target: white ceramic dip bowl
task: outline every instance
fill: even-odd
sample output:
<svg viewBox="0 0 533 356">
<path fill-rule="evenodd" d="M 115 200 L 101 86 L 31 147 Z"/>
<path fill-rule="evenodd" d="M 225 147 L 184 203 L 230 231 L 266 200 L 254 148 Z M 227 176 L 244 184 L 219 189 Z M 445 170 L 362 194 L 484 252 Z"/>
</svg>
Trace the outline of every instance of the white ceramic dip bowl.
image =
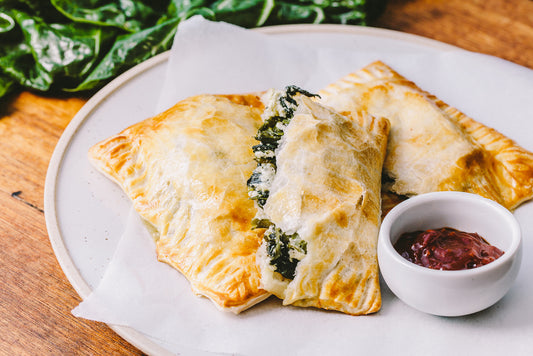
<svg viewBox="0 0 533 356">
<path fill-rule="evenodd" d="M 458 192 L 434 192 L 413 197 L 398 205 L 387 214 L 381 225 L 378 244 L 378 257 L 381 273 L 388 286 L 397 297 L 410 306 L 424 312 L 441 316 L 462 316 L 480 311 L 493 305 L 507 293 L 516 278 L 520 267 L 522 250 L 520 226 L 512 213 L 497 203 L 474 194 Z M 437 229 L 447 227 L 470 233 L 477 233 L 490 244 L 504 251 L 503 255 L 486 265 L 466 270 L 437 270 L 417 265 L 404 258 L 395 250 L 394 245 L 402 233 L 432 229 Z"/>
</svg>

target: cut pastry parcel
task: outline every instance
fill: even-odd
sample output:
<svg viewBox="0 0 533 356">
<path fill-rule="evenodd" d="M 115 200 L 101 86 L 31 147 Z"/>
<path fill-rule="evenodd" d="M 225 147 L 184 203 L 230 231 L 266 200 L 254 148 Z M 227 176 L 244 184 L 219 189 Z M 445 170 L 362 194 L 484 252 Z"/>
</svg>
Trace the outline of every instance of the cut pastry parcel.
<svg viewBox="0 0 533 356">
<path fill-rule="evenodd" d="M 261 241 L 261 230 L 251 230 L 251 222 L 256 213 L 254 203 L 247 196 L 246 180 L 255 168 L 251 146 L 255 142 L 253 138 L 261 122 L 262 103 L 256 95 L 213 96 L 208 94 L 187 98 L 159 115 L 136 124 L 92 147 L 89 152 L 89 157 L 94 166 L 121 186 L 132 202 L 133 206 L 153 233 L 158 259 L 178 269 L 189 280 L 194 292 L 209 298 L 221 309 L 238 313 L 268 297 L 269 293 L 260 288 L 260 278 L 256 260 L 256 253 Z"/>
<path fill-rule="evenodd" d="M 380 309 L 381 303 L 376 247 L 381 214 L 380 207 L 381 170 L 385 154 L 389 124 L 386 119 L 377 118 L 355 110 L 349 118 L 319 104 L 307 93 L 296 87 L 288 87 L 286 91 L 270 90 L 266 96 L 264 122 L 257 135 L 259 142 L 254 148 L 258 165 L 248 182 L 251 198 L 257 201 L 259 208 L 255 221 L 256 226 L 267 228 L 258 255 L 262 287 L 282 299 L 284 305 L 324 308 L 354 315 L 373 313 Z"/>
<path fill-rule="evenodd" d="M 512 210 L 525 201 L 533 198 L 533 154 L 500 133 L 472 119 L 430 94 L 422 90 L 382 62 L 378 61 L 333 83 L 320 91 L 321 102 L 342 113 L 363 109 L 376 116 L 382 116 L 390 119 L 391 127 L 384 168 L 384 194 L 385 212 L 405 197 L 429 192 L 450 190 L 474 193 L 493 200 Z"/>
</svg>

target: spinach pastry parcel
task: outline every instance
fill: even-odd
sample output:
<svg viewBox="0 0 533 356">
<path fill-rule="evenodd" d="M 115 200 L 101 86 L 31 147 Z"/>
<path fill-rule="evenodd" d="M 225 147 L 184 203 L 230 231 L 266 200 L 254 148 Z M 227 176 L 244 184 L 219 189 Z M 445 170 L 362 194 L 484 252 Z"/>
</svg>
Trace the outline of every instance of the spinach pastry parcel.
<svg viewBox="0 0 533 356">
<path fill-rule="evenodd" d="M 260 277 L 255 255 L 261 242 L 261 231 L 252 229 L 251 222 L 256 213 L 254 203 L 248 198 L 246 183 L 255 166 L 251 147 L 254 142 L 253 137 L 261 123 L 262 104 L 256 95 L 226 96 L 200 95 L 183 100 L 165 112 L 134 125 L 92 147 L 88 156 L 94 166 L 118 184 L 132 201 L 133 206 L 153 233 L 158 259 L 179 270 L 189 281 L 194 292 L 212 300 L 218 308 L 237 313 L 265 299 L 270 294 L 260 288 Z"/>
<path fill-rule="evenodd" d="M 362 112 L 354 112 L 347 117 L 317 103 L 312 94 L 295 87 L 287 87 L 285 91 L 270 90 L 266 95 L 263 123 L 255 138 L 261 143 L 253 147 L 258 165 L 248 181 L 250 197 L 257 202 L 259 209 L 254 222 L 255 226 L 266 229 L 257 257 L 261 273 L 261 287 L 284 300 L 282 304 L 335 310 L 354 315 L 366 314 L 378 311 L 381 303 L 376 247 L 381 214 L 380 199 L 381 173 L 386 147 L 389 124 L 388 120 L 374 117 Z"/>
<path fill-rule="evenodd" d="M 435 191 L 463 191 L 477 194 L 493 200 L 511 210 L 533 197 L 533 153 L 526 150 L 504 135 L 476 121 L 423 90 L 382 62 L 377 61 L 329 85 L 320 92 L 321 102 L 341 112 L 362 109 L 373 115 L 388 117 L 391 127 L 384 168 L 384 201 L 388 209 L 405 197 Z"/>
</svg>

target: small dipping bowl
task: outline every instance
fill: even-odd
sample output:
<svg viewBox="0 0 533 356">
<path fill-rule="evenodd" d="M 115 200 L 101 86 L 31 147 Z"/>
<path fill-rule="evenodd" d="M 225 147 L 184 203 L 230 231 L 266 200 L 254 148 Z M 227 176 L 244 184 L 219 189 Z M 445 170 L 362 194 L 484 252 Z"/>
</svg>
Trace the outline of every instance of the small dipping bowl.
<svg viewBox="0 0 533 356">
<path fill-rule="evenodd" d="M 493 201 L 471 193 L 455 192 L 435 192 L 412 197 L 393 208 L 385 217 L 381 226 L 378 243 L 378 261 L 383 278 L 392 292 L 401 300 L 412 307 L 426 313 L 442 316 L 459 316 L 471 314 L 487 308 L 499 301 L 508 291 L 516 278 L 520 267 L 522 250 L 520 225 L 510 211 Z M 437 270 L 417 265 L 407 260 L 398 253 L 393 246 L 403 233 L 443 228 L 447 227 L 470 233 L 477 233 L 490 244 L 499 248 L 504 254 L 495 260 L 483 266 L 464 270 Z"/>
</svg>

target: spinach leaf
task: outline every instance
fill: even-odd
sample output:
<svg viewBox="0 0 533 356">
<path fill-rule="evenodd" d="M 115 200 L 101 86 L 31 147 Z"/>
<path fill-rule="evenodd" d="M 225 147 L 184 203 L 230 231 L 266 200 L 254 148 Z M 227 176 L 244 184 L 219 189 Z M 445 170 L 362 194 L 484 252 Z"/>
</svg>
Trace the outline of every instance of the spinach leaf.
<svg viewBox="0 0 533 356">
<path fill-rule="evenodd" d="M 36 64 L 32 54 L 31 47 L 22 42 L 21 44 L 10 46 L 0 58 L 0 66 L 5 74 L 22 86 L 28 88 L 43 91 L 47 91 L 50 87 L 52 82 L 52 78 Z"/>
<path fill-rule="evenodd" d="M 216 15 L 216 20 L 232 23 L 244 27 L 257 27 L 261 26 L 266 22 L 274 7 L 274 0 L 220 0 L 212 4 L 211 8 Z"/>
<path fill-rule="evenodd" d="M 16 85 L 15 81 L 11 78 L 7 76 L 2 73 L 0 73 L 0 99 L 6 95 L 10 92 L 13 91 Z"/>
<path fill-rule="evenodd" d="M 13 10 L 14 17 L 21 29 L 27 45 L 31 50 L 31 54 L 33 58 L 33 65 L 28 64 L 32 60 L 27 59 L 27 68 L 33 67 L 33 73 L 40 73 L 42 78 L 35 77 L 31 87 L 42 90 L 48 90 L 55 80 L 67 86 L 78 81 L 78 77 L 83 77 L 89 70 L 97 58 L 101 39 L 101 32 L 99 28 L 81 23 L 67 24 L 48 24 L 38 17 L 33 17 L 21 11 Z"/>
<path fill-rule="evenodd" d="M 294 1 L 286 0 L 284 1 L 276 1 L 276 6 L 267 22 L 268 25 L 292 23 L 333 23 L 359 25 L 365 25 L 383 11 L 386 1 L 380 0 L 343 0 L 339 1 L 329 0 L 306 0 Z"/>
<path fill-rule="evenodd" d="M 41 18 L 45 21 L 49 23 L 58 22 L 64 22 L 65 20 L 64 16 L 55 9 L 49 1 L 43 0 L 39 1 L 31 0 L 0 0 L 0 11 L 3 11 L 9 14 L 13 10 L 19 10 Z"/>
<path fill-rule="evenodd" d="M 114 26 L 129 32 L 135 32 L 155 24 L 158 18 L 158 14 L 150 7 L 140 1 L 116 0 L 112 1 L 106 0 L 79 0 L 75 1 L 63 0 L 51 0 L 52 5 L 60 12 L 68 18 L 75 22 L 88 23 L 104 26 Z"/>
<path fill-rule="evenodd" d="M 3 12 L 0 12 L 0 33 L 6 33 L 10 31 L 14 28 L 15 24 L 15 22 L 12 17 L 7 14 Z"/>
<path fill-rule="evenodd" d="M 157 0 L 0 0 L 0 98 L 15 88 L 25 88 L 43 91 L 54 90 L 78 91 L 91 90 L 102 86 L 126 70 L 152 56 L 170 48 L 178 23 L 195 15 L 200 15 L 212 21 L 224 21 L 248 28 L 269 25 L 297 23 L 335 23 L 364 25 L 383 11 L 387 0 Z"/>
<path fill-rule="evenodd" d="M 290 24 L 301 23 L 324 23 L 325 17 L 324 11 L 320 7 L 312 5 L 303 5 L 280 2 L 276 7 L 272 17 L 269 20 L 268 24 L 271 25 L 286 23 Z"/>
<path fill-rule="evenodd" d="M 80 91 L 92 89 L 100 86 L 116 75 L 149 58 L 170 48 L 180 19 L 174 19 L 136 33 L 119 36 L 111 49 L 99 63 L 84 81 L 75 88 L 67 91 Z"/>
<path fill-rule="evenodd" d="M 167 14 L 165 17 L 166 21 L 171 18 L 178 18 L 184 20 L 195 15 L 201 15 L 205 18 L 211 20 L 215 20 L 215 14 L 209 7 L 213 1 L 203 0 L 171 0 L 168 6 L 167 10 Z"/>
</svg>

